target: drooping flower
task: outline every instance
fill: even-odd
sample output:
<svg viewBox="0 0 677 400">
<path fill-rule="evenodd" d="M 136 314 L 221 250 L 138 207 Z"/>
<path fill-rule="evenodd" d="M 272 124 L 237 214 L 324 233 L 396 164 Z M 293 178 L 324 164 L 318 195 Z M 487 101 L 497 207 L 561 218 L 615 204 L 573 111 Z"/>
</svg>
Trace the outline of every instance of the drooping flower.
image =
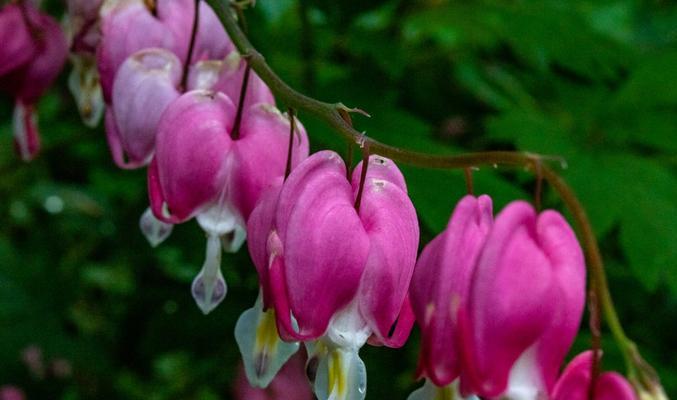
<svg viewBox="0 0 677 400">
<path fill-rule="evenodd" d="M 576 356 L 568 365 L 555 385 L 552 395 L 552 400 L 587 400 L 592 382 L 593 351 L 587 351 Z M 637 400 L 637 397 L 632 387 L 626 379 L 620 374 L 613 372 L 606 372 L 600 374 L 597 378 L 595 384 L 593 400 Z"/>
<path fill-rule="evenodd" d="M 432 383 L 417 392 L 426 399 L 424 393 L 431 392 L 457 391 L 456 386 L 447 388 L 461 373 L 461 349 L 458 313 L 467 301 L 474 269 L 493 222 L 492 205 L 491 199 L 485 195 L 479 197 L 469 196 L 464 197 L 457 205 L 446 229 L 426 246 L 420 256 L 411 282 L 410 295 L 413 307 L 422 335 L 419 366 L 420 375 L 429 379 Z M 416 399 L 415 394 L 409 399 Z M 427 398 L 433 398 L 432 394 Z"/>
<path fill-rule="evenodd" d="M 279 334 L 287 340 L 318 341 L 310 345 L 310 357 L 316 369 L 315 392 L 320 399 L 362 399 L 366 392 L 366 369 L 356 353 L 372 335 L 375 342 L 392 346 L 401 346 L 407 338 L 413 319 L 407 293 L 415 262 L 418 243 L 418 225 L 415 211 L 407 195 L 403 177 L 392 161 L 376 156 L 370 158 L 359 209 L 354 208 L 360 187 L 362 164 L 356 168 L 351 181 L 347 180 L 345 166 L 337 154 L 329 151 L 322 151 L 311 156 L 294 170 L 280 191 L 271 228 L 267 235 L 267 257 L 262 257 L 260 241 L 252 255 L 263 283 L 264 300 L 267 296 L 274 306 Z M 250 226 L 257 224 L 255 211 Z M 270 203 L 263 202 L 258 207 L 269 207 Z"/>
<path fill-rule="evenodd" d="M 579 327 L 585 300 L 585 267 L 583 253 L 572 229 L 559 213 L 549 210 L 538 214 L 527 202 L 517 201 L 508 205 L 497 217 L 477 262 L 466 307 L 462 308 L 460 317 L 463 354 L 462 391 L 492 398 L 502 396 L 509 398 L 534 399 L 551 394 L 559 369 Z"/>
<path fill-rule="evenodd" d="M 3 11 L 3 18 L 9 22 L 8 28 L 16 29 L 16 39 L 14 39 L 15 31 L 10 32 L 6 37 L 12 37 L 7 48 L 3 44 L 2 57 L 13 57 L 19 48 L 30 56 L 29 60 L 18 65 L 11 60 L 8 64 L 11 69 L 3 65 L 2 69 L 8 72 L 0 76 L 0 87 L 15 98 L 15 106 L 13 120 L 13 130 L 16 149 L 21 158 L 25 161 L 32 160 L 39 150 L 40 144 L 35 107 L 39 99 L 51 85 L 61 71 L 67 56 L 67 45 L 65 37 L 58 23 L 51 17 L 39 11 L 29 1 L 18 5 L 8 5 Z M 26 42 L 25 32 L 29 33 L 30 41 Z M 21 55 L 17 58 L 22 59 Z"/>
<path fill-rule="evenodd" d="M 243 114 L 238 136 L 235 140 L 231 135 L 234 128 L 236 109 L 230 99 L 223 93 L 199 90 L 183 94 L 166 109 L 159 126 L 156 141 L 156 153 L 149 169 L 149 190 L 152 208 L 156 217 L 168 223 L 180 223 L 194 217 L 209 236 L 208 259 L 193 285 L 193 293 L 203 311 L 208 312 L 222 300 L 223 296 L 213 297 L 212 292 L 216 286 L 225 287 L 218 265 L 221 246 L 220 237 L 227 237 L 227 250 L 235 251 L 244 241 L 246 221 L 263 191 L 285 173 L 290 126 L 288 119 L 270 104 L 260 103 L 252 106 Z M 295 139 L 294 166 L 308 154 L 308 141 L 304 130 L 299 125 L 299 133 Z"/>
<path fill-rule="evenodd" d="M 148 163 L 154 152 L 157 129 L 161 117 L 168 105 L 180 96 L 179 87 L 183 68 L 178 58 L 172 53 L 166 50 L 153 48 L 139 51 L 128 58 L 119 69 L 113 87 L 111 107 L 108 108 L 106 118 L 106 129 L 109 146 L 114 160 L 118 167 L 127 169 L 141 167 Z"/>
</svg>

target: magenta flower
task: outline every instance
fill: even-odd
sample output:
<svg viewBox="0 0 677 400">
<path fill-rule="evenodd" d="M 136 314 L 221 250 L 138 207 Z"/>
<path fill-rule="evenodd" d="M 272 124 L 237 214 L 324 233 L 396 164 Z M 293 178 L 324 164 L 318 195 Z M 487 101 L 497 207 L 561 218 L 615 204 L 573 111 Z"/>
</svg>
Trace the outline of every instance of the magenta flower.
<svg viewBox="0 0 677 400">
<path fill-rule="evenodd" d="M 118 71 L 113 87 L 111 107 L 107 109 L 106 128 L 108 141 L 114 161 L 118 167 L 127 169 L 136 168 L 146 165 L 152 156 L 155 148 L 155 138 L 160 118 L 169 104 L 180 96 L 179 87 L 183 68 L 178 58 L 170 51 L 159 49 L 146 49 L 133 54 L 123 63 Z"/>
<path fill-rule="evenodd" d="M 554 388 L 552 396 L 552 400 L 587 400 L 592 380 L 592 370 L 593 354 L 591 350 L 578 355 L 571 361 L 562 374 Z M 595 383 L 594 400 L 636 400 L 637 397 L 632 387 L 622 375 L 614 372 L 606 372 L 599 375 Z"/>
<path fill-rule="evenodd" d="M 362 165 L 355 169 L 351 182 L 346 179 L 346 167 L 336 153 L 324 151 L 311 156 L 294 170 L 280 191 L 278 205 L 274 205 L 277 194 L 270 192 L 253 215 L 250 224 L 258 239 L 250 245 L 254 261 L 261 276 L 264 294 L 274 306 L 279 333 L 288 340 L 319 341 L 311 345 L 310 356 L 317 368 L 316 393 L 319 398 L 354 399 L 364 398 L 366 390 L 366 369 L 356 353 L 372 334 L 376 342 L 392 346 L 402 345 L 408 335 L 413 319 L 407 293 L 415 262 L 418 243 L 418 225 L 415 211 L 407 195 L 403 177 L 392 161 L 376 156 L 370 158 L 359 212 L 355 207 Z M 271 208 L 275 208 L 273 223 L 262 221 L 266 215 L 270 218 Z M 266 237 L 266 252 L 262 250 L 262 237 Z M 257 221 L 257 211 L 261 209 L 261 220 Z"/>
<path fill-rule="evenodd" d="M 15 107 L 13 121 L 13 130 L 16 149 L 21 158 L 26 161 L 31 160 L 38 153 L 40 145 L 35 104 L 58 76 L 67 57 L 67 43 L 59 25 L 54 19 L 38 10 L 28 2 L 18 5 L 7 6 L 2 12 L 3 23 L 7 20 L 8 28 L 15 29 L 7 37 L 12 37 L 6 49 L 3 43 L 2 57 L 14 57 L 19 48 L 30 56 L 21 64 L 11 61 L 1 67 L 6 73 L 0 76 L 0 87 L 15 98 Z M 26 41 L 26 31 L 30 36 L 30 41 Z M 18 60 L 24 59 L 20 54 Z"/>
<path fill-rule="evenodd" d="M 196 90 L 182 95 L 167 108 L 159 124 L 156 142 L 156 155 L 149 169 L 149 192 L 153 211 L 159 219 L 169 223 L 181 223 L 195 216 L 209 237 L 208 261 L 194 283 L 193 293 L 202 309 L 208 313 L 225 295 L 225 285 L 218 269 L 221 246 L 220 237 L 227 237 L 228 250 L 235 251 L 244 239 L 246 221 L 263 191 L 285 173 L 290 128 L 288 119 L 271 105 L 259 103 L 244 112 L 237 139 L 231 138 L 236 110 L 230 99 L 222 93 Z M 308 154 L 308 143 L 305 131 L 299 125 L 299 133 L 295 140 L 292 164 L 295 165 Z M 209 293 L 217 286 L 224 288 L 216 298 Z M 203 279 L 202 272 L 208 276 Z"/>
<path fill-rule="evenodd" d="M 550 210 L 537 214 L 531 205 L 521 201 L 516 201 L 507 206 L 497 217 L 478 260 L 470 290 L 466 307 L 461 311 L 462 339 L 464 352 L 463 391 L 486 397 L 504 396 L 509 398 L 534 399 L 551 393 L 561 365 L 579 327 L 585 301 L 585 265 L 582 251 L 574 233 L 563 217 L 557 212 Z"/>
<path fill-rule="evenodd" d="M 459 377 L 461 370 L 461 347 L 459 331 L 458 313 L 467 301 L 472 278 L 476 263 L 492 225 L 493 219 L 491 198 L 484 195 L 479 197 L 465 196 L 457 205 L 446 229 L 425 247 L 417 263 L 411 283 L 410 294 L 413 307 L 422 334 L 419 368 L 421 375 L 427 377 L 438 387 L 447 386 Z"/>
<path fill-rule="evenodd" d="M 413 206 L 407 196 L 399 170 L 390 160 L 375 156 L 371 158 L 360 211 L 355 211 L 354 204 L 360 177 L 361 166 L 356 167 L 351 184 L 346 178 L 345 166 L 337 154 L 325 150 L 315 154 L 299 166 L 291 175 L 281 191 L 275 222 L 283 253 L 273 261 L 270 272 L 278 320 L 284 331 L 300 340 L 319 338 L 326 332 L 330 321 L 335 314 L 355 300 L 366 325 L 379 337 L 387 341 L 389 330 L 397 318 L 405 300 L 415 261 L 418 238 L 418 226 Z M 291 312 L 299 324 L 298 331 L 291 326 Z M 284 274 L 280 276 L 271 276 L 275 272 Z M 278 271 L 276 263 L 281 263 Z"/>
</svg>

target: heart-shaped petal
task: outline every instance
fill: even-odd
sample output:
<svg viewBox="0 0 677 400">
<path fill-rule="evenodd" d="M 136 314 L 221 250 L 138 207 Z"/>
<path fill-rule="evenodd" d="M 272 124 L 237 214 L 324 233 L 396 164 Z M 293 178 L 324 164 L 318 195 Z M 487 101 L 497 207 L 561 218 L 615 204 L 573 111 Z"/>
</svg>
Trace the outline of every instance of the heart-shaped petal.
<svg viewBox="0 0 677 400">
<path fill-rule="evenodd" d="M 151 186 L 151 204 L 157 217 L 168 222 L 181 222 L 191 218 L 201 211 L 225 198 L 223 191 L 228 173 L 228 157 L 232 144 L 229 134 L 233 121 L 235 110 L 229 99 L 223 94 L 205 91 L 192 91 L 183 95 L 168 106 L 159 124 L 156 142 L 155 166 L 149 170 L 149 184 L 154 184 L 155 191 Z"/>
</svg>

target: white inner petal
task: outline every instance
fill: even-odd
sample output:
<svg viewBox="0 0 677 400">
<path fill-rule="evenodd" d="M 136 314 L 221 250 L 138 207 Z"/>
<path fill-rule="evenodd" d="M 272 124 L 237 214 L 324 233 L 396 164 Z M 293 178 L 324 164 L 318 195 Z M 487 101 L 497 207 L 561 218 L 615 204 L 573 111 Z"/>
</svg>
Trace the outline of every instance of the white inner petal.
<svg viewBox="0 0 677 400">
<path fill-rule="evenodd" d="M 536 347 L 532 346 L 523 353 L 512 368 L 510 372 L 508 387 L 502 398 L 509 400 L 540 400 L 545 399 L 545 386 L 537 362 Z"/>
</svg>

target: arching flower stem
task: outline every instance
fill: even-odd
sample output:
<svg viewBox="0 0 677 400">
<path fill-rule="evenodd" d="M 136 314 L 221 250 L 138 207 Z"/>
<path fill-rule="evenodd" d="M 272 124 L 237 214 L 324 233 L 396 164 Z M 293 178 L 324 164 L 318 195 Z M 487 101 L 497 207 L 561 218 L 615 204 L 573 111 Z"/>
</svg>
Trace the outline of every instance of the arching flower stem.
<svg viewBox="0 0 677 400">
<path fill-rule="evenodd" d="M 540 170 L 543 178 L 559 195 L 572 217 L 578 229 L 579 236 L 586 253 L 587 265 L 589 270 L 591 286 L 597 296 L 589 296 L 592 300 L 598 316 L 604 315 L 606 323 L 625 358 L 628 376 L 638 391 L 654 392 L 656 387 L 660 388 L 658 376 L 640 354 L 634 342 L 627 337 L 614 307 L 605 273 L 600 250 L 587 214 L 574 192 L 561 176 L 542 161 L 553 159 L 546 156 L 524 152 L 500 151 L 469 153 L 454 155 L 436 155 L 412 151 L 385 144 L 366 136 L 352 127 L 343 116 L 348 113 L 361 111 L 357 109 L 351 109 L 340 103 L 330 103 L 319 101 L 294 90 L 275 73 L 266 62 L 264 58 L 250 42 L 238 25 L 237 21 L 229 9 L 230 2 L 226 0 L 206 0 L 218 16 L 236 47 L 247 59 L 248 64 L 269 87 L 279 100 L 289 107 L 309 113 L 321 119 L 346 139 L 369 148 L 370 152 L 413 166 L 444 169 L 459 169 L 476 167 L 482 165 L 503 165 L 523 167 L 533 172 Z"/>
</svg>

